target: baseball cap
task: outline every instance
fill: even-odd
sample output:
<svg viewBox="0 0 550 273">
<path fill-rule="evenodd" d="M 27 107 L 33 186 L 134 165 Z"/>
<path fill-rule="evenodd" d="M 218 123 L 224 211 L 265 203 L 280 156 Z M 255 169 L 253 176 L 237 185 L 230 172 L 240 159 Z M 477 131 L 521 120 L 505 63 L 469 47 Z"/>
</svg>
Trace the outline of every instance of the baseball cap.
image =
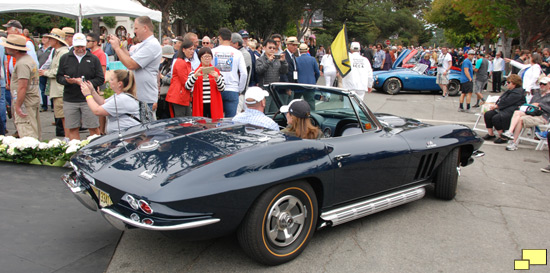
<svg viewBox="0 0 550 273">
<path fill-rule="evenodd" d="M 469 50 L 468 53 L 468 55 L 472 55 L 476 53 L 475 52 L 474 50 Z"/>
<path fill-rule="evenodd" d="M 301 99 L 296 99 L 291 101 L 288 105 L 285 105 L 280 108 L 280 112 L 285 113 L 289 113 L 294 116 L 301 118 L 305 118 L 309 116 L 310 108 L 309 103 Z"/>
<path fill-rule="evenodd" d="M 245 103 L 248 104 L 254 104 L 263 100 L 264 98 L 269 96 L 268 92 L 259 87 L 249 87 L 245 94 Z M 252 101 L 248 100 L 250 99 L 254 100 Z"/>
<path fill-rule="evenodd" d="M 22 29 L 23 28 L 21 23 L 17 20 L 10 20 L 5 24 L 2 26 L 7 28 L 11 27 L 15 27 L 19 29 Z"/>
<path fill-rule="evenodd" d="M 352 42 L 350 48 L 350 50 L 360 50 L 360 43 L 358 42 Z"/>
<path fill-rule="evenodd" d="M 238 33 L 240 34 L 242 38 L 249 38 L 249 33 L 245 30 L 240 30 Z"/>
<path fill-rule="evenodd" d="M 550 77 L 543 77 L 540 81 L 540 83 L 545 84 L 546 84 L 550 83 Z"/>
<path fill-rule="evenodd" d="M 87 40 L 85 35 L 81 33 L 76 33 L 73 37 L 73 46 L 86 46 Z"/>
</svg>

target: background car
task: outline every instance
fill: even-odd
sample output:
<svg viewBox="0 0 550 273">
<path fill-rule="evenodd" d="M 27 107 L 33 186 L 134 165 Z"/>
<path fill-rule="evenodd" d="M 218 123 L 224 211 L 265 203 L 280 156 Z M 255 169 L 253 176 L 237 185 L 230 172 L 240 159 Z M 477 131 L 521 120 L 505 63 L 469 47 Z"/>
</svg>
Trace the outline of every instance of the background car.
<svg viewBox="0 0 550 273">
<path fill-rule="evenodd" d="M 79 200 L 88 208 L 98 211 L 113 225 L 121 229 L 138 228 L 154 230 L 195 240 L 217 237 L 235 233 L 242 248 L 251 257 L 264 264 L 275 265 L 287 262 L 297 257 L 305 248 L 317 229 L 334 226 L 422 198 L 426 187 L 434 187 L 434 195 L 447 201 L 455 198 L 460 168 L 473 163 L 473 157 L 480 155 L 479 149 L 484 141 L 468 127 L 461 125 L 432 126 L 413 119 L 399 117 L 388 114 L 375 114 L 352 92 L 336 88 L 286 83 L 275 83 L 266 87 L 280 107 L 282 102 L 278 95 L 290 91 L 310 104 L 312 122 L 322 130 L 324 138 L 312 140 L 303 139 L 253 125 L 197 117 L 179 118 L 158 121 L 130 128 L 125 131 L 97 138 L 78 152 L 71 160 L 73 172 L 64 175 L 63 180 Z M 281 112 L 268 113 L 283 128 L 287 121 Z"/>
<path fill-rule="evenodd" d="M 412 69 L 405 69 L 405 68 L 387 71 L 376 71 L 379 73 L 373 73 L 374 78 L 374 82 L 373 86 L 376 90 L 383 91 L 389 94 L 394 95 L 399 93 L 404 90 L 411 91 L 441 91 L 441 88 L 436 83 L 436 70 L 429 70 L 426 64 L 416 64 Z M 460 71 L 450 70 L 448 77 L 449 77 L 448 91 L 450 96 L 455 96 L 460 94 Z"/>
</svg>

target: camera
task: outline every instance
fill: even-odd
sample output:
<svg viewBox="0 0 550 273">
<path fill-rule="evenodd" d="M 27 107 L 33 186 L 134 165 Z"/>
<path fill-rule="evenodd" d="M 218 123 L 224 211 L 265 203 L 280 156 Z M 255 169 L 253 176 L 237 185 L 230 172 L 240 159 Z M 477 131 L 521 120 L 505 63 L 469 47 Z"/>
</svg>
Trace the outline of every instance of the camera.
<svg viewBox="0 0 550 273">
<path fill-rule="evenodd" d="M 281 55 L 279 54 L 275 54 L 274 57 L 274 59 L 280 59 L 281 57 Z"/>
</svg>

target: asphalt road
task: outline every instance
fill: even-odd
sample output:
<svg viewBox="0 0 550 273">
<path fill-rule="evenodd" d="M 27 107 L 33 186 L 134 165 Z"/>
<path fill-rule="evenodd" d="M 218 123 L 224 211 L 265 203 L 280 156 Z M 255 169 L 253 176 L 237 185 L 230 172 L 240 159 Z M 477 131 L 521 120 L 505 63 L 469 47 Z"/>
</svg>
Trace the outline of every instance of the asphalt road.
<svg viewBox="0 0 550 273">
<path fill-rule="evenodd" d="M 142 230 L 129 230 L 124 232 L 107 268 L 107 272 L 265 272 L 277 272 L 514 272 L 514 260 L 522 259 L 522 249 L 548 249 L 550 245 L 550 176 L 538 170 L 548 164 L 548 151 L 535 151 L 533 144 L 521 144 L 519 151 L 505 151 L 504 146 L 491 143 L 484 144 L 485 157 L 477 160 L 473 165 L 463 168 L 455 201 L 442 201 L 434 198 L 431 189 L 423 199 L 339 226 L 318 231 L 303 254 L 293 261 L 276 267 L 265 267 L 248 258 L 240 248 L 235 237 L 231 236 L 209 241 L 187 242 L 165 237 L 161 234 Z M 95 263 L 110 258 L 110 253 L 93 256 L 101 247 L 110 245 L 117 233 L 97 214 L 86 209 L 75 200 L 58 178 L 61 172 L 54 168 L 42 168 L 34 166 L 17 166 L 0 162 L 2 192 L 0 201 L 2 214 L 9 216 L 10 221 L 0 223 L 1 239 L 0 271 L 4 271 L 6 253 L 12 257 L 28 257 L 24 261 L 58 261 L 57 265 L 49 265 L 46 270 L 29 270 L 25 267 L 8 267 L 8 272 L 53 272 L 64 263 L 74 269 L 79 268 L 75 261 Z M 371 110 L 417 118 L 433 124 L 460 123 L 472 126 L 477 118 L 474 114 L 458 113 L 458 96 L 439 101 L 437 95 L 412 93 L 393 96 L 375 92 L 364 96 Z M 36 203 L 41 211 L 55 199 L 55 207 L 35 214 L 56 224 L 46 225 L 27 214 L 33 211 L 21 206 L 16 196 L 31 193 L 26 202 Z M 550 272 L 550 265 L 532 265 L 529 272 Z M 58 233 L 68 235 L 46 240 L 47 235 L 34 237 L 34 232 Z M 46 188 L 38 190 L 33 183 L 44 183 L 51 180 Z M 18 254 L 23 252 L 32 253 L 42 251 L 43 257 Z M 32 220 L 34 231 L 20 229 Z M 19 173 L 6 181 L 4 173 Z M 98 240 L 95 248 L 84 243 Z M 66 228 L 62 233 L 47 230 Z M 28 185 L 21 188 L 11 188 L 17 184 Z M 55 251 L 43 252 L 51 246 Z M 11 222 L 22 223 L 13 227 Z"/>
</svg>

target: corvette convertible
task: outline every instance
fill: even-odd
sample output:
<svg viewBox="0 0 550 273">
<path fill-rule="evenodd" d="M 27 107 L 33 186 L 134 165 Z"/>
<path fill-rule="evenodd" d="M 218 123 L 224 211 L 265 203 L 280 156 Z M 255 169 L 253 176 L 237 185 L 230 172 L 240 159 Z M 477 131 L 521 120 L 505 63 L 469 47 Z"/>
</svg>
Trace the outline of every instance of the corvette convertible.
<svg viewBox="0 0 550 273">
<path fill-rule="evenodd" d="M 441 91 L 441 88 L 436 83 L 436 68 L 431 68 L 426 65 L 418 63 L 414 65 L 401 65 L 405 60 L 409 60 L 412 53 L 408 50 L 404 50 L 399 56 L 394 63 L 391 70 L 385 71 L 377 71 L 373 72 L 374 80 L 373 88 L 387 93 L 393 95 L 397 94 L 404 90 L 409 91 Z M 448 87 L 449 95 L 454 96 L 459 95 L 460 91 L 460 70 L 454 67 L 450 70 L 449 77 L 449 82 Z"/>
<path fill-rule="evenodd" d="M 353 93 L 342 89 L 300 84 L 274 83 L 266 87 L 277 104 L 282 105 L 278 95 L 290 91 L 308 102 L 312 109 L 310 119 L 324 133 L 321 139 L 303 139 L 249 124 L 195 117 L 169 119 L 136 126 L 121 132 L 97 138 L 74 155 L 71 160 L 73 171 L 64 175 L 62 179 L 81 203 L 89 209 L 100 212 L 108 222 L 119 229 L 138 228 L 158 231 L 195 240 L 236 234 L 244 252 L 257 261 L 270 265 L 281 264 L 296 258 L 305 248 L 317 229 L 339 225 L 386 209 L 420 199 L 425 195 L 426 187 L 433 187 L 435 196 L 445 200 L 453 199 L 456 195 L 460 169 L 472 163 L 475 157 L 484 155 L 480 150 L 483 140 L 467 127 L 462 125 L 432 126 L 413 119 L 384 114 L 375 114 Z M 278 112 L 267 114 L 282 127 L 287 125 L 284 115 Z"/>
</svg>

